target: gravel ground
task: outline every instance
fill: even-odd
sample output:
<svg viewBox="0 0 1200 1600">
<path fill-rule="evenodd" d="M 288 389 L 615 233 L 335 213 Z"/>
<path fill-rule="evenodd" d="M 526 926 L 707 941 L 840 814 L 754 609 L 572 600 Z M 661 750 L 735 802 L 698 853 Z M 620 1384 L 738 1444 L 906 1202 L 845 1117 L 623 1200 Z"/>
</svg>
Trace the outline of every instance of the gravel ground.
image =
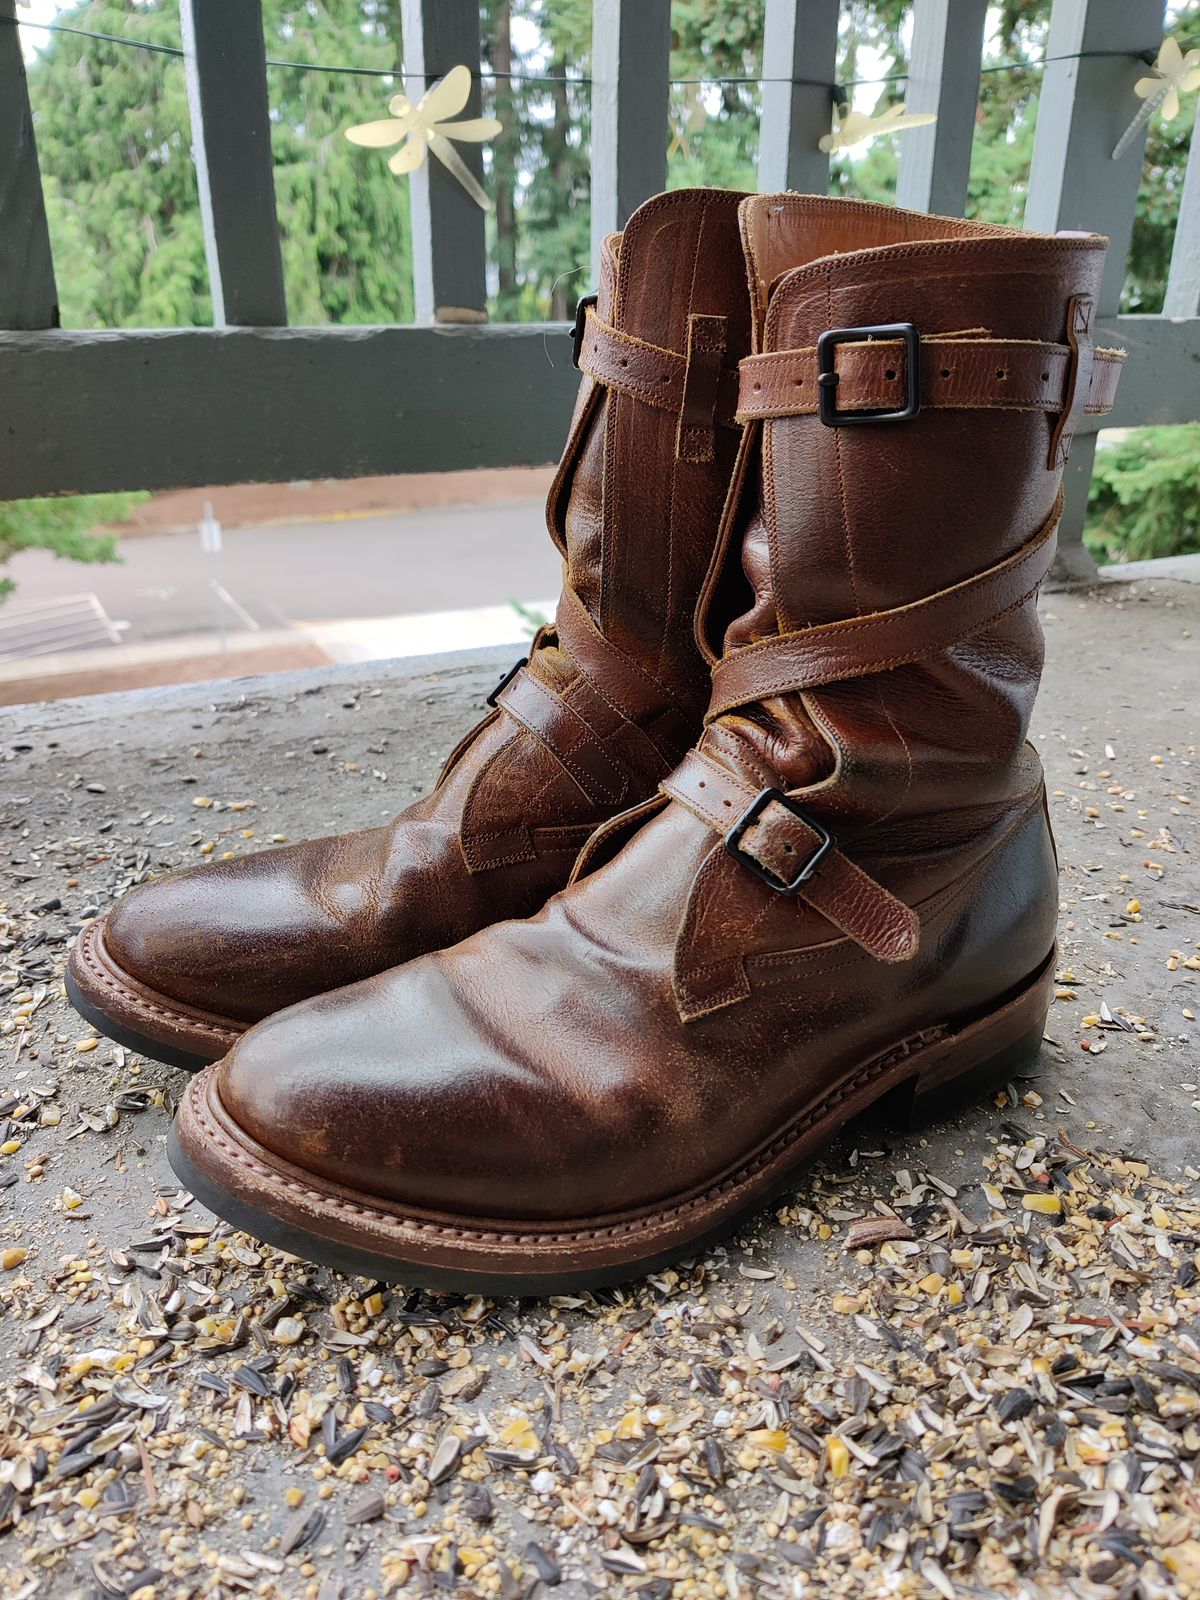
<svg viewBox="0 0 1200 1600">
<path fill-rule="evenodd" d="M 383 819 L 425 786 L 503 664 L 489 656 L 295 674 L 7 710 L 0 721 L 0 811 L 7 837 L 0 934 L 0 1592 L 7 1596 L 293 1596 L 639 1594 L 648 1600 L 836 1595 L 1200 1596 L 1200 871 L 1195 827 L 1200 590 L 1147 581 L 1043 600 L 1050 659 L 1036 720 L 1061 851 L 1063 906 L 1058 996 L 1037 1070 L 985 1105 L 919 1134 L 860 1124 L 803 1177 L 790 1201 L 693 1266 L 617 1292 L 509 1304 L 405 1292 L 313 1269 L 230 1232 L 179 1191 L 164 1158 L 168 1114 L 184 1078 L 96 1038 L 64 1004 L 60 975 L 72 932 L 132 883 L 186 861 Z"/>
</svg>

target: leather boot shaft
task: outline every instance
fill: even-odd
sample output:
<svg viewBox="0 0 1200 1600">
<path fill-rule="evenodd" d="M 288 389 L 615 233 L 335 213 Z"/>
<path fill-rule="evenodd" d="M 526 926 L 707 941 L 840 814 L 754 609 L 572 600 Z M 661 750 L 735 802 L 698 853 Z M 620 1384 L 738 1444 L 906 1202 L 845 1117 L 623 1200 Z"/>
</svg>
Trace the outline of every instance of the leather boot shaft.
<svg viewBox="0 0 1200 1600">
<path fill-rule="evenodd" d="M 708 698 L 708 669 L 694 641 L 695 606 L 710 563 L 741 431 L 734 421 L 737 363 L 750 349 L 750 323 L 737 215 L 741 194 L 715 190 L 677 190 L 658 196 L 637 210 L 622 232 L 605 238 L 595 309 L 582 324 L 580 363 L 584 375 L 566 448 L 547 503 L 548 529 L 565 558 L 564 579 L 606 638 L 660 683 L 689 715 L 700 716 Z M 555 665 L 570 676 L 569 662 Z"/>
<path fill-rule="evenodd" d="M 743 378 L 743 401 L 760 412 L 745 448 L 754 461 L 728 531 L 727 565 L 738 564 L 742 581 L 713 586 L 704 623 L 712 655 L 732 654 L 781 636 L 857 619 L 855 674 L 780 696 L 761 695 L 724 712 L 720 685 L 704 748 L 752 773 L 769 766 L 785 788 L 821 785 L 812 802 L 843 828 L 876 828 L 957 808 L 1009 803 L 1044 656 L 1033 581 L 1004 614 L 911 660 L 869 671 L 872 616 L 922 602 L 1012 558 L 1056 520 L 1066 440 L 1057 412 L 1035 408 L 1030 387 L 1062 385 L 1061 358 L 1095 301 L 1107 242 L 1097 236 L 1049 237 L 850 202 L 789 195 L 753 197 L 742 206 L 742 229 L 756 310 L 756 353 Z M 925 404 L 906 420 L 843 423 L 837 413 L 856 407 L 855 398 L 831 385 L 833 425 L 817 416 L 811 364 L 787 353 L 814 350 L 824 333 L 906 323 L 914 328 Z M 873 365 L 872 410 L 903 408 L 910 374 L 908 352 L 894 338 Z M 849 384 L 874 335 L 849 332 L 832 356 Z M 812 409 L 789 415 L 789 395 L 805 398 Z M 761 683 L 779 679 L 779 659 Z"/>
</svg>

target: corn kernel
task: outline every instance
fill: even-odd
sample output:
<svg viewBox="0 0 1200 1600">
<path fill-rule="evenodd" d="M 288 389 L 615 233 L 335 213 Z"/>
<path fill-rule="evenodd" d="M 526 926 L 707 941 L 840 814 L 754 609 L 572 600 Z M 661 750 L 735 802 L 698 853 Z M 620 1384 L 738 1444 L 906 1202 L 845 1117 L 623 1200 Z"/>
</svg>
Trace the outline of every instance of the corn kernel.
<svg viewBox="0 0 1200 1600">
<path fill-rule="evenodd" d="M 844 1441 L 839 1437 L 835 1436 L 829 1440 L 827 1449 L 829 1470 L 831 1475 L 835 1478 L 841 1478 L 847 1474 L 850 1464 L 850 1453 Z"/>
<path fill-rule="evenodd" d="M 786 1448 L 787 1442 L 787 1433 L 780 1429 L 756 1429 L 750 1431 L 746 1436 L 747 1442 L 757 1448 L 781 1454 Z"/>
</svg>

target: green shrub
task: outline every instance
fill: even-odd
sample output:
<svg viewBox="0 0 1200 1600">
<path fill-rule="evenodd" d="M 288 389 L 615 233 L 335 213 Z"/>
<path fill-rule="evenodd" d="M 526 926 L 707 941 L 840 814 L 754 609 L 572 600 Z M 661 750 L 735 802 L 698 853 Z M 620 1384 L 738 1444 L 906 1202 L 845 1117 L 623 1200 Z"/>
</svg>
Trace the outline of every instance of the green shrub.
<svg viewBox="0 0 1200 1600">
<path fill-rule="evenodd" d="M 1101 563 L 1159 558 L 1200 551 L 1200 424 L 1155 426 L 1129 430 L 1097 452 L 1089 499 L 1089 514 L 1084 536 L 1087 546 Z"/>
<path fill-rule="evenodd" d="M 150 498 L 146 492 L 131 493 L 90 495 L 0 502 L 0 567 L 21 550 L 46 549 L 61 558 L 87 563 L 119 561 L 115 534 L 98 534 L 94 530 L 100 525 L 124 522 L 134 506 Z M 0 603 L 11 593 L 15 586 L 10 578 L 0 578 Z"/>
</svg>

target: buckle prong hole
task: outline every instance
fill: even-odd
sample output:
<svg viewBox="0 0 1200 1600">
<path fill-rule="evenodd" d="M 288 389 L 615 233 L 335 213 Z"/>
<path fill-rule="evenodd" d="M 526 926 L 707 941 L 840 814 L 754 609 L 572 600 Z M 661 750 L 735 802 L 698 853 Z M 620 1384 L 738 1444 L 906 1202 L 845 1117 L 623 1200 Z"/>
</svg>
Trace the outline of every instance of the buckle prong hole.
<svg viewBox="0 0 1200 1600">
<path fill-rule="evenodd" d="M 893 369 L 888 369 L 885 373 L 886 380 L 894 381 L 896 377 L 896 371 Z"/>
<path fill-rule="evenodd" d="M 950 369 L 942 368 L 940 374 L 942 378 L 948 378 L 950 375 Z"/>
</svg>

